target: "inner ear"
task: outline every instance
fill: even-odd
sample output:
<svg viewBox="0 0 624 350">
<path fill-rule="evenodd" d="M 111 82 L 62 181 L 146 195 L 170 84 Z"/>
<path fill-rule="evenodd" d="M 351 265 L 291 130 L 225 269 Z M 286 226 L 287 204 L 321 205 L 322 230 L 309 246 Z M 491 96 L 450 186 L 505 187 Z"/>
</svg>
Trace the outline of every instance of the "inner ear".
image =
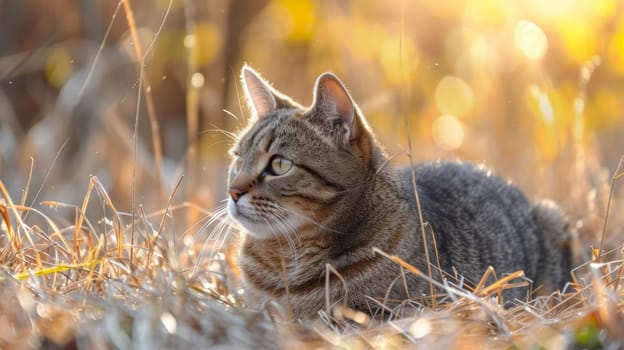
<svg viewBox="0 0 624 350">
<path fill-rule="evenodd" d="M 324 73 L 318 78 L 315 89 L 314 103 L 312 108 L 323 118 L 339 118 L 346 129 L 348 134 L 347 136 L 349 141 L 353 141 L 359 136 L 361 127 L 358 123 L 355 105 L 345 87 L 335 75 L 331 73 Z"/>
<path fill-rule="evenodd" d="M 277 109 L 277 102 L 275 96 L 275 92 L 271 86 L 256 72 L 251 68 L 247 66 L 243 67 L 241 76 L 246 98 L 250 109 L 254 112 L 257 117 L 261 117 Z"/>
</svg>

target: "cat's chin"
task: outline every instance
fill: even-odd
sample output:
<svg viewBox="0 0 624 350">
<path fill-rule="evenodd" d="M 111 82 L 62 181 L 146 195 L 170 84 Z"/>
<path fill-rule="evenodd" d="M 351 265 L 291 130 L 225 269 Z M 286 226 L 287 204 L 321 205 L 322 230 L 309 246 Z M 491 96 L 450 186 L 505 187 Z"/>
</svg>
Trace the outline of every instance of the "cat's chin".
<svg viewBox="0 0 624 350">
<path fill-rule="evenodd" d="M 229 216 L 233 218 L 238 225 L 248 234 L 254 238 L 259 239 L 269 239 L 281 237 L 288 235 L 292 235 L 296 234 L 296 229 L 302 224 L 301 220 L 295 218 L 291 215 L 289 215 L 282 220 L 272 223 L 268 221 L 263 222 L 254 220 L 246 216 L 231 199 L 228 199 L 228 205 L 227 207 Z M 288 227 L 287 231 L 284 229 Z"/>
</svg>

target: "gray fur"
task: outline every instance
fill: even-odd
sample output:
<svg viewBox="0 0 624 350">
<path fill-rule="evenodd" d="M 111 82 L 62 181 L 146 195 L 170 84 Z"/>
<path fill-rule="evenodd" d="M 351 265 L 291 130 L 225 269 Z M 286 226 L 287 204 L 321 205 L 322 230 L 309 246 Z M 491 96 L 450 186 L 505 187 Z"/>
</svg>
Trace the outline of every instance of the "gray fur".
<svg viewBox="0 0 624 350">
<path fill-rule="evenodd" d="M 308 108 L 302 107 L 271 87 L 246 66 L 242 75 L 254 88 L 245 90 L 252 111 L 262 111 L 241 134 L 232 151 L 235 157 L 229 172 L 229 213 L 248 233 L 243 240 L 239 260 L 250 305 L 276 301 L 285 307 L 290 307 L 294 318 L 309 318 L 325 307 L 325 295 L 329 294 L 331 303 L 343 303 L 352 308 L 373 313 L 378 309 L 368 298 L 398 300 L 429 294 L 429 282 L 409 274 L 406 285 L 402 282 L 400 267 L 372 251 L 374 247 L 402 258 L 422 271 L 427 271 L 427 262 L 412 182 L 413 169 L 424 222 L 427 227 L 430 262 L 450 275 L 455 269 L 475 286 L 490 265 L 498 275 L 524 270 L 526 276 L 549 291 L 562 287 L 568 279 L 570 267 L 570 234 L 562 214 L 555 204 L 545 201 L 532 205 L 519 190 L 482 168 L 467 163 L 445 162 L 428 163 L 397 171 L 388 166 L 388 157 L 376 140 L 365 119 L 338 78 L 328 73 L 318 78 L 314 93 L 314 103 Z M 270 166 L 275 156 L 293 163 L 292 167 L 283 175 L 276 175 Z M 527 289 L 517 288 L 504 292 L 507 299 L 526 297 Z M 338 271 L 346 286 L 333 274 L 327 286 L 325 279 L 328 264 Z M 276 100 L 274 110 L 266 110 L 267 102 Z M 437 245 L 437 258 L 433 248 L 432 231 Z M 434 279 L 443 279 L 434 267 Z"/>
<path fill-rule="evenodd" d="M 464 276 L 476 284 L 488 266 L 493 266 L 498 273 L 508 273 L 522 269 L 529 279 L 536 282 L 535 286 L 543 285 L 550 291 L 560 288 L 569 280 L 570 264 L 569 242 L 571 237 L 561 210 L 552 202 L 546 201 L 531 205 L 519 189 L 505 182 L 485 168 L 466 163 L 437 162 L 419 165 L 414 168 L 424 221 L 431 225 L 435 233 L 440 263 L 443 271 L 450 271 L 453 266 Z M 417 210 L 412 183 L 411 169 L 407 168 L 400 171 L 402 187 L 406 194 L 412 211 Z M 517 287 L 506 294 L 508 298 L 525 298 L 527 290 Z"/>
</svg>

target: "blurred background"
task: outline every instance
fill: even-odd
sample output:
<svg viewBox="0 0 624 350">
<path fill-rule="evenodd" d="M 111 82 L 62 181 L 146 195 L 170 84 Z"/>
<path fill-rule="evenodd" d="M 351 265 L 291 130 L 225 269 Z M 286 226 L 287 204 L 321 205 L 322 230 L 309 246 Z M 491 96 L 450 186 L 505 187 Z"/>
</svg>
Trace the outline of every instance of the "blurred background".
<svg viewBox="0 0 624 350">
<path fill-rule="evenodd" d="M 130 211 L 134 201 L 150 212 L 164 208 L 181 175 L 185 176 L 172 202 L 191 202 L 204 209 L 214 208 L 225 196 L 225 178 L 231 135 L 247 123 L 248 111 L 241 96 L 239 73 L 244 62 L 255 68 L 277 88 L 305 105 L 311 103 L 313 82 L 323 71 L 332 71 L 342 78 L 396 164 L 408 164 L 409 140 L 414 161 L 457 159 L 483 163 L 525 189 L 530 198 L 550 197 L 560 202 L 585 238 L 595 245 L 602 227 L 611 177 L 624 153 L 624 2 L 617 0 L 532 0 L 514 1 L 480 0 L 369 1 L 255 0 L 132 0 L 124 3 L 111 0 L 0 0 L 0 177 L 14 201 L 36 206 L 45 199 L 79 205 L 85 196 L 91 175 L 95 175 L 120 211 Z M 616 187 L 609 228 L 611 240 L 621 241 L 624 200 L 622 185 Z"/>
</svg>

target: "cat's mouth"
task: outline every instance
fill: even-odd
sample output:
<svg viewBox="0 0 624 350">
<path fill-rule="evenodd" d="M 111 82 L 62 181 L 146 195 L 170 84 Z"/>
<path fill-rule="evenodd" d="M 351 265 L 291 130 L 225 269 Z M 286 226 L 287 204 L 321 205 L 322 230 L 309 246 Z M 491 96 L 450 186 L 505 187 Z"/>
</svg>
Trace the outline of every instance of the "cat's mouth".
<svg viewBox="0 0 624 350">
<path fill-rule="evenodd" d="M 242 196 L 236 203 L 230 197 L 228 200 L 228 213 L 247 233 L 256 238 L 262 239 L 277 238 L 281 236 L 291 235 L 295 235 L 302 222 L 297 216 L 283 209 L 273 208 L 269 211 L 266 206 L 260 207 L 250 203 L 246 196 Z"/>
</svg>

